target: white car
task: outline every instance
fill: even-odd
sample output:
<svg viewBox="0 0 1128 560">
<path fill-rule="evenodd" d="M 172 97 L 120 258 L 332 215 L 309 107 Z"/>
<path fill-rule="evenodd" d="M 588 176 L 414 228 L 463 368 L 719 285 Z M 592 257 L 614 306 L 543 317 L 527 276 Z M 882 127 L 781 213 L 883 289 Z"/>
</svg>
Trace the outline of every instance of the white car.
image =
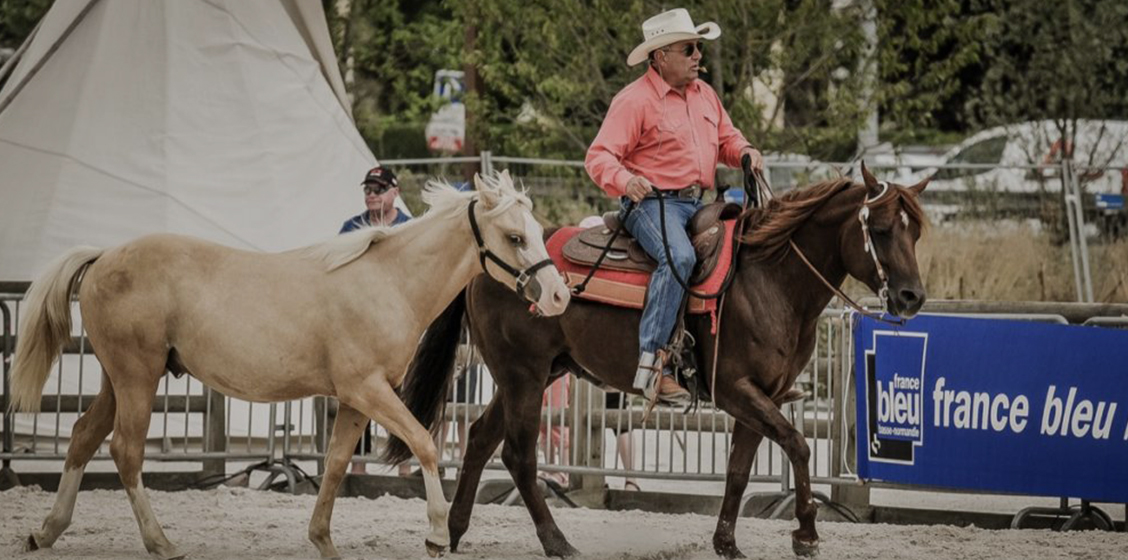
<svg viewBox="0 0 1128 560">
<path fill-rule="evenodd" d="M 1027 122 L 984 130 L 961 143 L 943 156 L 941 165 L 923 170 L 918 177 L 933 176 L 929 191 L 998 191 L 1014 193 L 1050 192 L 1060 190 L 1060 164 L 1063 154 L 1071 154 L 1085 193 L 1123 193 L 1128 186 L 1128 175 L 1123 171 L 1128 162 L 1128 121 L 1078 120 L 1075 142 L 1063 140 L 1055 121 Z"/>
</svg>

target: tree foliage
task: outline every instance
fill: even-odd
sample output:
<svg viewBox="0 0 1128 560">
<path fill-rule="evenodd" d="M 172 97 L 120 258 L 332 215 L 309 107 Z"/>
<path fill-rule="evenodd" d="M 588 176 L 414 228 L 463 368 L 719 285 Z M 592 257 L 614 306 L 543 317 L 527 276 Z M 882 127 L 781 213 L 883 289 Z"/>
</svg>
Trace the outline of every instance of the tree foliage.
<svg viewBox="0 0 1128 560">
<path fill-rule="evenodd" d="M 1120 0 L 770 0 L 745 1 L 685 0 L 682 4 L 698 22 L 717 21 L 723 36 L 706 46 L 704 78 L 716 88 L 734 121 L 758 147 L 826 158 L 848 157 L 872 102 L 881 110 L 882 134 L 915 139 L 931 128 L 968 133 L 972 127 L 1046 118 L 1124 118 L 1128 96 L 1128 4 Z M 476 68 L 481 85 L 465 98 L 479 146 L 516 155 L 580 157 L 593 137 L 614 94 L 644 71 L 624 64 L 627 54 L 641 39 L 640 22 L 671 6 L 659 0 L 558 0 L 532 3 L 521 0 L 323 0 L 343 69 L 351 65 L 356 77 L 350 85 L 358 126 L 382 158 L 422 149 L 422 127 L 440 102 L 431 95 L 435 70 Z M 0 0 L 0 47 L 16 48 L 50 4 L 49 0 Z M 859 62 L 866 47 L 862 31 L 863 6 L 870 1 L 876 9 L 878 78 L 872 98 L 866 96 Z M 473 49 L 467 49 L 467 29 L 477 31 Z M 762 94 L 766 88 L 779 96 L 781 104 Z"/>
<path fill-rule="evenodd" d="M 981 90 L 967 103 L 967 109 L 976 121 L 985 125 L 1006 124 L 1024 120 L 1060 120 L 1125 118 L 1128 112 L 1128 4 L 1120 0 L 1057 0 L 1050 2 L 1035 0 L 983 0 L 987 9 L 995 14 L 985 37 L 985 70 Z"/>
</svg>

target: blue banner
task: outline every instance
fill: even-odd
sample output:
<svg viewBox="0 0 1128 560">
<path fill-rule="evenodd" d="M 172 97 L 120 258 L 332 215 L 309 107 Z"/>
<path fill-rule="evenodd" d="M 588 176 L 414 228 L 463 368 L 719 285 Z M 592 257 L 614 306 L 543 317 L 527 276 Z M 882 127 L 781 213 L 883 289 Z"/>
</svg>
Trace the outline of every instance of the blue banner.
<svg viewBox="0 0 1128 560">
<path fill-rule="evenodd" d="M 1128 503 L 1128 479 L 1123 472 L 1128 463 L 1128 331 L 1122 330 L 989 319 L 975 319 L 921 315 L 900 328 L 861 317 L 855 328 L 858 475 L 867 480 Z"/>
</svg>

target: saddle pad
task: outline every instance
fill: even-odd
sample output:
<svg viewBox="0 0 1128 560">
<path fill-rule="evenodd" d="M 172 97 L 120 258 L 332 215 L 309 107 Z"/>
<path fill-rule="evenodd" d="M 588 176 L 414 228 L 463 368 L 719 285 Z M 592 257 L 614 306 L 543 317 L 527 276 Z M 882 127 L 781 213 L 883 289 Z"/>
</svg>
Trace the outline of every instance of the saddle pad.
<svg viewBox="0 0 1128 560">
<path fill-rule="evenodd" d="M 650 274 L 634 271 L 609 270 L 601 267 L 589 282 L 584 292 L 578 298 L 635 309 L 642 309 Z M 551 236 L 546 243 L 547 251 L 570 288 L 583 282 L 591 268 L 571 262 L 563 257 L 563 245 L 586 228 L 564 226 Z M 732 264 L 733 234 L 737 220 L 724 220 L 725 234 L 720 257 L 716 267 L 709 277 L 693 288 L 696 292 L 713 293 L 720 288 Z M 691 296 L 688 306 L 688 312 L 693 314 L 710 313 L 716 311 L 717 299 L 702 300 Z"/>
</svg>

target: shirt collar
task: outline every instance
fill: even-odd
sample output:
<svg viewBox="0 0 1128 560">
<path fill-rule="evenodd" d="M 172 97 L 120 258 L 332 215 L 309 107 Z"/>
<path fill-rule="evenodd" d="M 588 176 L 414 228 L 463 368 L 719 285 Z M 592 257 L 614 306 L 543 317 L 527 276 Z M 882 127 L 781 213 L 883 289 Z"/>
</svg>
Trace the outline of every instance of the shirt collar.
<svg viewBox="0 0 1128 560">
<path fill-rule="evenodd" d="M 660 98 L 664 97 L 671 91 L 673 91 L 672 87 L 662 78 L 654 67 L 648 65 L 647 73 L 644 76 L 647 81 Z M 691 91 L 697 92 L 700 87 L 700 78 L 690 83 L 686 88 L 687 93 Z"/>
</svg>

